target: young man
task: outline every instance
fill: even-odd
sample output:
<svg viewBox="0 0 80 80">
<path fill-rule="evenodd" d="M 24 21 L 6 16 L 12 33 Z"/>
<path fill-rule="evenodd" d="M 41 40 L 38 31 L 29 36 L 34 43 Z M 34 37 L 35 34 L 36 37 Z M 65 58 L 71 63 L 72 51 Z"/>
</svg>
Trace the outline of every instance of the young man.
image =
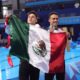
<svg viewBox="0 0 80 80">
<path fill-rule="evenodd" d="M 39 70 L 28 63 L 27 60 L 21 59 L 20 58 L 19 72 L 19 80 L 39 80 Z M 37 23 L 38 17 L 35 11 L 31 11 L 26 15 L 28 16 L 27 20 L 27 24 L 28 23 L 30 27 L 35 27 L 33 28 L 37 27 L 40 27 L 39 23 L 38 25 Z M 10 44 L 7 38 L 5 40 L 1 39 L 3 40 L 0 40 L 0 46 L 6 46 L 6 47 L 10 46 Z M 27 33 L 26 32 L 26 34 L 27 34 Z M 25 34 L 25 36 L 26 36 L 26 35 Z M 10 39 L 9 38 L 9 40 L 10 40 Z"/>
<path fill-rule="evenodd" d="M 49 20 L 48 20 L 50 24 L 50 26 L 49 26 L 49 32 L 51 32 L 51 33 L 59 33 L 59 32 L 64 32 L 60 28 L 58 28 L 58 18 L 59 18 L 58 14 L 56 12 L 53 12 L 49 14 Z M 65 62 L 64 59 L 62 59 L 63 60 L 62 62 L 64 63 L 63 65 L 61 65 L 57 63 L 59 66 L 58 67 L 61 67 L 62 66 L 64 68 L 63 70 L 59 70 L 58 72 L 57 67 L 55 68 L 56 70 L 53 73 L 45 73 L 45 80 L 53 80 L 55 74 L 56 75 L 56 80 L 65 80 Z M 54 56 L 56 56 L 56 55 L 60 55 L 60 54 L 55 54 Z M 63 56 L 65 55 L 63 54 Z M 64 58 L 64 57 L 63 57 Z M 56 58 L 57 59 L 57 58 Z M 53 59 L 54 60 L 54 59 Z M 55 60 L 56 61 L 56 60 Z M 55 65 L 55 64 L 54 65 Z"/>
<path fill-rule="evenodd" d="M 39 80 L 39 70 L 31 65 L 25 60 L 22 60 L 21 58 L 21 62 L 19 66 L 20 66 L 19 69 L 19 80 Z M 37 12 L 31 11 L 27 14 L 27 23 L 28 23 L 30 27 L 35 27 L 33 28 L 37 27 L 41 27 L 39 26 L 41 25 L 37 24 L 38 16 L 36 13 Z"/>
</svg>

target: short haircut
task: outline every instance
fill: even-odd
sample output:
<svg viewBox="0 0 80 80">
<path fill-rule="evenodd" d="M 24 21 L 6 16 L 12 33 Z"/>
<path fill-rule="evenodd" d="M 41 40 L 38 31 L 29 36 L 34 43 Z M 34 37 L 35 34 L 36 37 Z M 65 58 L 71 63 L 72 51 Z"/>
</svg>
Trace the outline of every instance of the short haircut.
<svg viewBox="0 0 80 80">
<path fill-rule="evenodd" d="M 33 11 L 31 11 L 27 13 L 27 16 L 31 15 L 29 14 L 33 14 L 37 17 L 35 18 L 39 18 L 37 14 L 37 12 Z"/>
<path fill-rule="evenodd" d="M 58 16 L 59 16 L 58 13 L 53 11 L 54 12 L 49 13 L 48 18 L 50 18 L 50 16 L 54 14 Z"/>
</svg>

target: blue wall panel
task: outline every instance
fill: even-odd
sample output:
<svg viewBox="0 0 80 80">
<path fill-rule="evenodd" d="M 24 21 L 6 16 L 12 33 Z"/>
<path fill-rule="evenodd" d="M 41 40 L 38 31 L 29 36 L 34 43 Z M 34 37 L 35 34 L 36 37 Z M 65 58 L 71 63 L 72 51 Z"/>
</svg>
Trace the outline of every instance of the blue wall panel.
<svg viewBox="0 0 80 80">
<path fill-rule="evenodd" d="M 30 6 L 43 5 L 52 3 L 63 2 L 74 1 L 76 0 L 49 0 L 37 1 L 38 0 L 27 3 L 29 2 L 27 2 L 26 1 L 25 6 Z"/>
</svg>

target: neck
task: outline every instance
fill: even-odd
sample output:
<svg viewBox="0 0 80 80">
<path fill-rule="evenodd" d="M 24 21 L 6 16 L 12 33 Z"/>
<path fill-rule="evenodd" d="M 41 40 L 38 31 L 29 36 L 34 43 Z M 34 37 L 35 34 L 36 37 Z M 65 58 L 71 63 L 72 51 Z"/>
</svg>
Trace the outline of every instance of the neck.
<svg viewBox="0 0 80 80">
<path fill-rule="evenodd" d="M 50 29 L 55 30 L 59 29 L 58 28 L 57 26 L 51 25 L 50 24 Z"/>
<path fill-rule="evenodd" d="M 32 25 L 37 25 L 35 24 L 29 24 Z"/>
</svg>

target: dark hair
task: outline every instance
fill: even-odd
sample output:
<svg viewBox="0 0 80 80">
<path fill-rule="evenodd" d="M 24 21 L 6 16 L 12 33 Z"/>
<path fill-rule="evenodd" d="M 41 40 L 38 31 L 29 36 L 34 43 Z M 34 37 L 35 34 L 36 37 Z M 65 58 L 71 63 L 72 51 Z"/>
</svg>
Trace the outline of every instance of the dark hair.
<svg viewBox="0 0 80 80">
<path fill-rule="evenodd" d="M 50 19 L 50 16 L 54 14 L 59 16 L 58 13 L 53 11 L 54 12 L 49 13 L 48 19 L 49 17 Z"/>
<path fill-rule="evenodd" d="M 35 18 L 39 18 L 39 16 L 37 14 L 37 12 L 33 11 L 31 11 L 27 13 L 27 16 L 31 15 L 29 14 L 33 14 L 37 17 Z"/>
</svg>

